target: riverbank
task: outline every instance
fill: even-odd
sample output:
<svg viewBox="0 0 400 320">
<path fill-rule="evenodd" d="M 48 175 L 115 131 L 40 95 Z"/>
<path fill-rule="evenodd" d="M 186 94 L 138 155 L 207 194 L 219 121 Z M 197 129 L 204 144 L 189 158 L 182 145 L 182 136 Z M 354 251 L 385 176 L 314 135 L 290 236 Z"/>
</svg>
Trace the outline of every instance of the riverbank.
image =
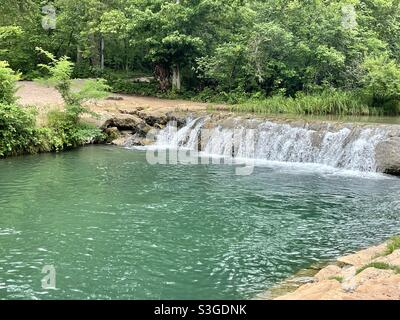
<svg viewBox="0 0 400 320">
<path fill-rule="evenodd" d="M 400 300 L 400 237 L 396 236 L 382 244 L 365 249 L 349 255 L 338 258 L 335 262 L 323 268 L 312 277 L 308 271 L 305 277 L 300 278 L 301 274 L 299 276 L 298 285 L 303 281 L 307 281 L 308 283 L 302 285 L 293 291 L 295 285 L 290 286 L 290 283 L 296 283 L 295 279 L 291 279 L 282 283 L 282 284 L 264 295 L 264 298 L 272 298 L 276 300 Z M 286 289 L 289 293 L 281 294 Z M 282 295 L 275 296 L 277 293 Z"/>
<path fill-rule="evenodd" d="M 161 130 L 174 120 L 178 125 L 178 129 L 186 126 L 183 138 L 178 145 L 194 150 L 218 155 L 248 158 L 256 160 L 298 163 L 310 163 L 329 166 L 341 169 L 383 173 L 400 176 L 400 126 L 396 124 L 357 122 L 315 118 L 303 118 L 264 115 L 230 113 L 227 106 L 200 104 L 191 102 L 118 95 L 113 95 L 100 101 L 87 101 L 85 106 L 97 116 L 87 115 L 80 116 L 82 122 L 101 129 L 103 135 L 99 138 L 92 137 L 84 140 L 90 143 L 111 143 L 126 147 L 142 146 L 154 143 L 155 139 L 148 139 L 148 133 L 154 129 Z M 63 109 L 62 100 L 54 89 L 29 82 L 21 82 L 18 94 L 21 105 L 35 105 L 38 111 L 37 126 L 46 128 L 49 112 L 53 108 Z M 240 147 L 237 134 L 233 137 L 235 130 L 241 130 L 256 133 L 250 142 L 257 146 L 252 154 Z M 77 79 L 73 84 L 76 90 L 82 83 Z M 217 151 L 212 140 L 220 139 Z M 199 120 L 190 124 L 185 122 L 190 118 Z M 201 143 L 197 140 L 201 132 Z"/>
<path fill-rule="evenodd" d="M 316 115 L 274 113 L 268 114 L 263 114 L 251 112 L 247 112 L 243 109 L 237 108 L 233 105 L 225 104 L 196 102 L 188 100 L 170 99 L 166 99 L 126 94 L 113 94 L 107 99 L 101 100 L 90 104 L 91 110 L 101 114 L 107 112 L 114 113 L 121 109 L 132 111 L 138 108 L 151 112 L 165 113 L 174 111 L 191 112 L 211 112 L 234 113 L 240 115 L 256 118 L 286 119 L 316 121 L 350 122 L 361 123 L 369 123 L 400 124 L 400 117 L 388 116 L 356 116 L 326 115 L 322 116 Z M 49 87 L 30 81 L 18 81 L 19 88 L 17 94 L 18 98 L 18 103 L 25 106 L 35 106 L 44 119 L 46 112 L 50 109 L 58 109 L 62 107 L 63 101 L 59 93 L 53 88 Z M 83 80 L 74 80 L 74 85 L 78 87 L 81 85 Z"/>
</svg>

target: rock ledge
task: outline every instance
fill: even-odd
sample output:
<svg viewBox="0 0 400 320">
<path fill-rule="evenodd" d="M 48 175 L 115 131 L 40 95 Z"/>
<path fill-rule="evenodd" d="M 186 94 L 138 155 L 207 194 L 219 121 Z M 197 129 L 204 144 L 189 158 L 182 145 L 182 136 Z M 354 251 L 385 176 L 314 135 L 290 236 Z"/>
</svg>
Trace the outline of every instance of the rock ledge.
<svg viewBox="0 0 400 320">
<path fill-rule="evenodd" d="M 383 244 L 366 249 L 350 255 L 338 258 L 335 264 L 329 265 L 321 270 L 314 276 L 313 281 L 301 286 L 293 292 L 278 296 L 275 300 L 400 300 L 400 248 L 388 253 L 388 245 L 393 239 Z"/>
</svg>

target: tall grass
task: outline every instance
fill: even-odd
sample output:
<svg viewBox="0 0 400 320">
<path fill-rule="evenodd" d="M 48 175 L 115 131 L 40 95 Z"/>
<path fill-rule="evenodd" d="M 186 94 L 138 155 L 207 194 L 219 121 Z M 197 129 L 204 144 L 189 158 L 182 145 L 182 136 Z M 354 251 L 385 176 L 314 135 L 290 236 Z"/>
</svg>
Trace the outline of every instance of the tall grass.
<svg viewBox="0 0 400 320">
<path fill-rule="evenodd" d="M 385 252 L 386 255 L 393 253 L 395 250 L 400 249 L 400 236 L 393 236 L 389 241 L 387 245 L 387 248 Z"/>
<path fill-rule="evenodd" d="M 275 96 L 262 99 L 249 99 L 249 100 L 230 107 L 231 111 L 267 114 L 274 113 L 314 115 L 341 115 L 372 116 L 380 116 L 388 113 L 386 109 L 382 108 L 373 107 L 369 104 L 367 99 L 354 93 L 334 91 L 335 92 L 328 91 L 314 94 L 300 94 L 295 97 Z"/>
</svg>

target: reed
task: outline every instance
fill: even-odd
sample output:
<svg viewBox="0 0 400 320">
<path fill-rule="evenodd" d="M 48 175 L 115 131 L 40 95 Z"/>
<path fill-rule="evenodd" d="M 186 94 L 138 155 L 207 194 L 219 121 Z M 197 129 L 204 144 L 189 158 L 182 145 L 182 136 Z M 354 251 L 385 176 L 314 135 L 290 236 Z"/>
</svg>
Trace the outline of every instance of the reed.
<svg viewBox="0 0 400 320">
<path fill-rule="evenodd" d="M 344 92 L 324 92 L 313 94 L 300 94 L 295 97 L 273 96 L 262 99 L 250 99 L 244 102 L 230 106 L 231 111 L 267 114 L 275 113 L 292 114 L 317 115 L 344 115 L 367 116 L 379 116 L 397 113 L 385 108 L 374 107 L 370 105 L 367 99 L 354 93 Z"/>
</svg>

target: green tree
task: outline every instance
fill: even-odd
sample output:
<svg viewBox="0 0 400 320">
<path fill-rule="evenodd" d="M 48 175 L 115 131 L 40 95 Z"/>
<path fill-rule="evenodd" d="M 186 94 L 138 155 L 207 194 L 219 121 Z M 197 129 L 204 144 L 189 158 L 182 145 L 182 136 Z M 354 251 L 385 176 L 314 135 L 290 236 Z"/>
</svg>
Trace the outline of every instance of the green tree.
<svg viewBox="0 0 400 320">
<path fill-rule="evenodd" d="M 400 111 L 399 107 L 400 97 L 400 67 L 398 63 L 386 55 L 382 55 L 375 57 L 370 57 L 365 60 L 363 66 L 366 73 L 363 79 L 365 87 L 365 91 L 372 97 L 374 106 L 382 107 L 386 108 L 388 112 L 396 114 Z"/>
</svg>

